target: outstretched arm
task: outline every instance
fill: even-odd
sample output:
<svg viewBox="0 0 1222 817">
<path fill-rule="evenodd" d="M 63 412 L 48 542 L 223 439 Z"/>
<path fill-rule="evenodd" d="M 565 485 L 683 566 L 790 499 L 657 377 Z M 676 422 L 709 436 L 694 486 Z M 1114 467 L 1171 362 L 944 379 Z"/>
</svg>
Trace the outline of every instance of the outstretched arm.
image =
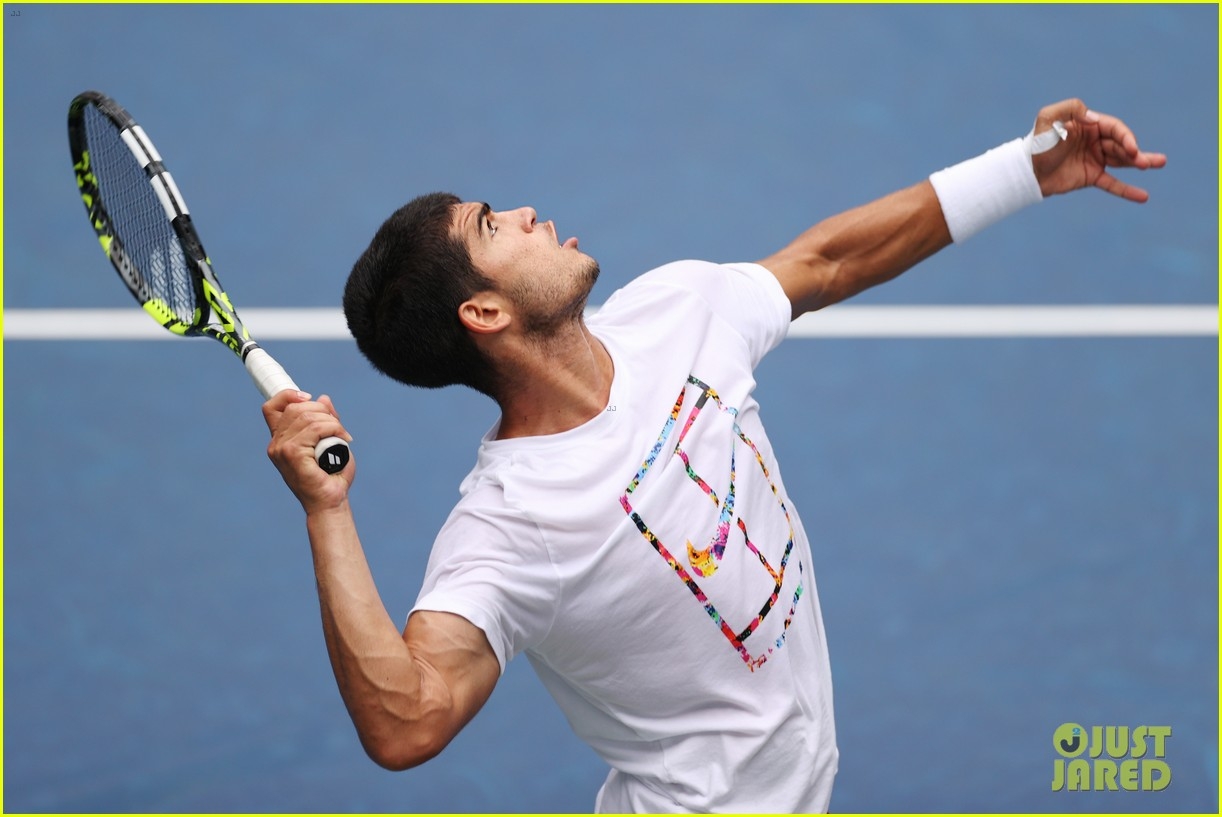
<svg viewBox="0 0 1222 817">
<path fill-rule="evenodd" d="M 327 397 L 314 402 L 305 395 L 285 390 L 264 404 L 264 415 L 273 436 L 267 452 L 303 506 L 313 556 L 324 635 L 338 687 L 366 752 L 376 763 L 392 770 L 416 766 L 440 752 L 486 701 L 500 675 L 500 665 L 483 632 L 461 617 L 445 613 L 417 612 L 400 634 L 381 601 L 365 558 L 348 501 L 348 490 L 355 475 L 355 461 L 337 474 L 326 475 L 313 460 L 312 447 L 321 438 L 333 435 L 349 439 Z"/>
<path fill-rule="evenodd" d="M 952 239 L 932 185 L 926 181 L 819 222 L 777 253 L 759 262 L 777 277 L 791 304 L 793 318 L 841 301 L 893 278 L 950 244 Z"/>
<path fill-rule="evenodd" d="M 1052 133 L 1064 134 L 1049 148 L 1032 147 L 1032 139 L 1019 140 L 940 173 L 928 180 L 825 220 L 812 227 L 779 252 L 759 262 L 775 274 L 793 305 L 793 318 L 843 300 L 893 278 L 956 240 L 962 241 L 992 221 L 1040 198 L 1092 186 L 1139 204 L 1149 199 L 1146 191 L 1120 181 L 1109 173 L 1110 168 L 1160 169 L 1167 162 L 1164 154 L 1141 152 L 1132 131 L 1118 118 L 1091 112 L 1081 100 L 1071 99 L 1041 109 L 1031 136 Z"/>
</svg>

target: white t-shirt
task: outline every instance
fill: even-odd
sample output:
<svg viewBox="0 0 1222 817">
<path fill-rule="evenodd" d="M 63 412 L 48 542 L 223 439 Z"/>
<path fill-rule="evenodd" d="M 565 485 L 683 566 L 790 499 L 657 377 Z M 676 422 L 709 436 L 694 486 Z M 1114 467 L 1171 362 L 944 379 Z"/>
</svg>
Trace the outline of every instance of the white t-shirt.
<svg viewBox="0 0 1222 817">
<path fill-rule="evenodd" d="M 523 651 L 573 727 L 612 767 L 595 805 L 599 812 L 825 812 L 837 766 L 830 670 L 809 544 L 783 482 L 753 398 L 753 368 L 786 334 L 792 309 L 775 277 L 759 265 L 682 261 L 651 271 L 613 295 L 587 323 L 614 359 L 614 378 L 606 411 L 581 426 L 552 436 L 495 440 L 496 427 L 483 439 L 476 465 L 461 486 L 462 497 L 435 542 L 416 608 L 461 614 L 484 631 L 502 666 Z"/>
</svg>

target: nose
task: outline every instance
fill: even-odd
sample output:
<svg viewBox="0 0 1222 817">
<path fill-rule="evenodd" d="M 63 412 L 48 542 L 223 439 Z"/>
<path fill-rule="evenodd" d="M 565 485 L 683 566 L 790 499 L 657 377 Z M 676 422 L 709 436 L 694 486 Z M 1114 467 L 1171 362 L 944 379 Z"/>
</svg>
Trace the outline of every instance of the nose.
<svg viewBox="0 0 1222 817">
<path fill-rule="evenodd" d="M 524 230 L 528 232 L 532 232 L 537 220 L 537 214 L 533 207 L 521 207 L 513 211 L 515 219 L 518 220 Z"/>
</svg>

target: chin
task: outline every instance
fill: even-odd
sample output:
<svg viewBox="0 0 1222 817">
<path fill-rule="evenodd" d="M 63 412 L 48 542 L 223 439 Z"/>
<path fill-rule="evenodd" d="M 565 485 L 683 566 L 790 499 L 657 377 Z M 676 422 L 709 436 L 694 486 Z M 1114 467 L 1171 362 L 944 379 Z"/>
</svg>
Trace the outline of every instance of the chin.
<svg viewBox="0 0 1222 817">
<path fill-rule="evenodd" d="M 591 288 L 598 279 L 600 272 L 600 267 L 596 259 L 587 255 L 585 258 L 585 266 L 584 271 L 589 282 Z"/>
</svg>

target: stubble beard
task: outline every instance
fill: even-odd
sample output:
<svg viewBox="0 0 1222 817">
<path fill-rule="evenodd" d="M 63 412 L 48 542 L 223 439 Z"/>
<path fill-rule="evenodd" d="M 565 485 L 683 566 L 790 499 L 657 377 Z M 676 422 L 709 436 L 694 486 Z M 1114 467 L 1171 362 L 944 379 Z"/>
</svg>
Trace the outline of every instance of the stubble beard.
<svg viewBox="0 0 1222 817">
<path fill-rule="evenodd" d="M 562 296 L 536 298 L 530 296 L 536 293 L 515 293 L 523 297 L 515 298 L 519 304 L 534 302 L 521 315 L 527 333 L 544 342 L 553 340 L 567 328 L 581 325 L 591 291 L 600 274 L 600 267 L 595 259 L 587 257 L 578 275 L 580 280 L 573 294 L 566 300 L 560 300 Z"/>
</svg>

